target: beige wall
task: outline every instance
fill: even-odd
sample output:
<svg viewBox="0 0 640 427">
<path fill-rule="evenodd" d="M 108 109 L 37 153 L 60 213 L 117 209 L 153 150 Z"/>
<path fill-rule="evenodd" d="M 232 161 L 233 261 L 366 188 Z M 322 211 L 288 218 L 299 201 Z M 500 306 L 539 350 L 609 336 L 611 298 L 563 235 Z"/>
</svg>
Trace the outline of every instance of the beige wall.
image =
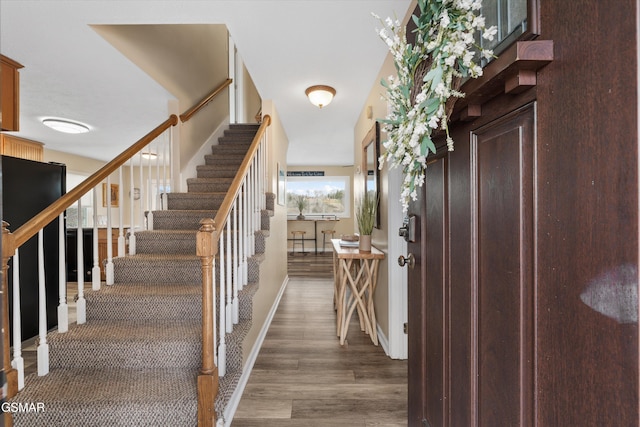
<svg viewBox="0 0 640 427">
<path fill-rule="evenodd" d="M 386 101 L 381 98 L 387 91 L 379 82 L 390 75 L 395 75 L 395 70 L 391 57 L 388 56 L 372 88 L 354 129 L 355 138 L 354 143 L 355 165 L 361 165 L 363 156 L 362 145 L 363 140 L 377 119 L 385 118 L 387 113 Z M 388 255 L 388 237 L 389 233 L 388 220 L 388 209 L 401 209 L 400 201 L 388 199 L 388 169 L 386 165 L 380 172 L 380 227 L 374 230 L 372 237 L 372 244 Z M 379 265 L 378 285 L 375 295 L 375 306 L 377 320 L 384 334 L 389 336 L 389 314 L 388 299 L 390 288 L 388 281 L 388 262 L 396 262 L 387 256 Z M 355 200 L 363 195 L 364 187 L 364 174 L 355 174 L 354 184 L 355 188 L 354 194 Z M 380 148 L 383 152 L 382 143 L 385 139 L 385 135 L 381 131 L 381 143 Z M 371 118 L 367 117 L 369 106 L 371 110 Z"/>
<path fill-rule="evenodd" d="M 243 343 L 243 358 L 247 361 L 276 298 L 287 276 L 286 231 L 286 212 L 284 207 L 275 203 L 274 212 L 270 225 L 270 233 L 266 240 L 265 258 L 260 265 L 260 281 L 259 288 L 253 298 L 253 317 L 252 326 Z M 270 115 L 272 122 L 267 131 L 267 136 L 269 145 L 268 158 L 269 179 L 267 191 L 275 194 L 277 186 L 277 163 L 285 164 L 288 145 L 288 140 L 280 121 L 276 110 L 270 101 L 264 101 L 262 108 L 265 115 Z"/>
<path fill-rule="evenodd" d="M 243 65 L 244 99 L 243 105 L 244 107 L 244 115 L 246 123 L 251 123 L 255 122 L 255 116 L 258 114 L 262 107 L 261 102 L 261 98 L 247 69 Z"/>
</svg>

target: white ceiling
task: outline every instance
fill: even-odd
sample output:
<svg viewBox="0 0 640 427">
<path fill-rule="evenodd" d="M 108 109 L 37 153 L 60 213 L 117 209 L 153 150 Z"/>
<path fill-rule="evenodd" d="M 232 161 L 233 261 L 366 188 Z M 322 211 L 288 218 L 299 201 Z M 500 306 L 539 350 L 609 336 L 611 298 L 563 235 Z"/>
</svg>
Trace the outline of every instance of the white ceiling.
<svg viewBox="0 0 640 427">
<path fill-rule="evenodd" d="M 21 71 L 21 130 L 16 135 L 46 143 L 46 148 L 104 160 L 109 160 L 167 118 L 167 103 L 173 96 L 98 35 L 90 26 L 97 24 L 226 24 L 262 98 L 274 101 L 290 143 L 287 161 L 289 165 L 353 165 L 354 127 L 387 53 L 386 47 L 375 31 L 380 25 L 372 15 L 404 17 L 412 0 L 297 0 L 172 1 L 0 0 L 0 52 L 25 66 Z M 75 135 L 60 134 L 43 126 L 40 119 L 52 116 L 72 119 L 89 124 L 93 129 L 91 133 Z M 336 88 L 337 94 L 333 102 L 322 110 L 310 105 L 303 91 L 312 84 L 327 84 Z"/>
</svg>

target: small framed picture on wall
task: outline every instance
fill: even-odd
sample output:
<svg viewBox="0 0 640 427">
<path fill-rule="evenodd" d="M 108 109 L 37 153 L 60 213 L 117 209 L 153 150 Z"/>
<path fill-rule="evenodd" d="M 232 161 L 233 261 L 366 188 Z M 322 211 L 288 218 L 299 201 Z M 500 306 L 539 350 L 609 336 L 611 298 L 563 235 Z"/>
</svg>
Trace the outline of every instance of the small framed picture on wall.
<svg viewBox="0 0 640 427">
<path fill-rule="evenodd" d="M 107 184 L 102 182 L 102 206 L 107 208 L 107 197 L 110 197 L 110 207 L 119 207 L 119 184 L 110 184 L 110 191 L 107 191 Z"/>
</svg>

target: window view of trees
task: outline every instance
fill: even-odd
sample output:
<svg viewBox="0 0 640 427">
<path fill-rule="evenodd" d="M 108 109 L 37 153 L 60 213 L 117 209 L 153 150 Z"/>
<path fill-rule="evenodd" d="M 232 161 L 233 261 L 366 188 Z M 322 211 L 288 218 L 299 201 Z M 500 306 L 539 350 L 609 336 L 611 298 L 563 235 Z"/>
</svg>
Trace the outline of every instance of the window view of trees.
<svg viewBox="0 0 640 427">
<path fill-rule="evenodd" d="M 301 213 L 304 215 L 334 215 L 342 217 L 349 215 L 349 177 L 288 177 L 286 185 L 286 197 L 287 211 L 288 215 L 297 215 Z"/>
</svg>

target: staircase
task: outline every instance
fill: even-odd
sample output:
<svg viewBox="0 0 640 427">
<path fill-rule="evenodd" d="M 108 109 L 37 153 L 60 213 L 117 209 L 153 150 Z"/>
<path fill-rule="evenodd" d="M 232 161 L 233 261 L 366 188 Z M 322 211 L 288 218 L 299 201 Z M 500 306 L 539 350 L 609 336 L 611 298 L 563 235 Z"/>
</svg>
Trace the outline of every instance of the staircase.
<svg viewBox="0 0 640 427">
<path fill-rule="evenodd" d="M 44 413 L 14 413 L 15 426 L 193 426 L 197 424 L 197 400 L 196 379 L 201 363 L 201 303 L 202 281 L 200 260 L 196 255 L 196 234 L 201 218 L 214 217 L 257 130 L 259 125 L 231 125 L 205 158 L 205 164 L 198 167 L 198 177 L 188 180 L 188 192 L 168 194 L 168 210 L 153 212 L 154 231 L 136 232 L 136 255 L 114 259 L 115 285 L 86 293 L 87 323 L 81 325 L 71 324 L 68 333 L 50 332 L 47 337 L 50 356 L 50 373 L 42 378 L 34 374 L 26 378 L 25 387 L 12 401 L 26 403 L 44 402 Z M 239 293 L 239 322 L 226 337 L 226 373 L 221 379 L 216 411 L 220 417 L 242 374 L 242 340 L 251 326 L 252 298 L 258 286 L 259 265 L 262 260 L 274 197 L 268 197 L 267 211 L 262 214 L 261 229 L 255 237 L 256 254 L 248 260 L 248 283 Z"/>
</svg>

